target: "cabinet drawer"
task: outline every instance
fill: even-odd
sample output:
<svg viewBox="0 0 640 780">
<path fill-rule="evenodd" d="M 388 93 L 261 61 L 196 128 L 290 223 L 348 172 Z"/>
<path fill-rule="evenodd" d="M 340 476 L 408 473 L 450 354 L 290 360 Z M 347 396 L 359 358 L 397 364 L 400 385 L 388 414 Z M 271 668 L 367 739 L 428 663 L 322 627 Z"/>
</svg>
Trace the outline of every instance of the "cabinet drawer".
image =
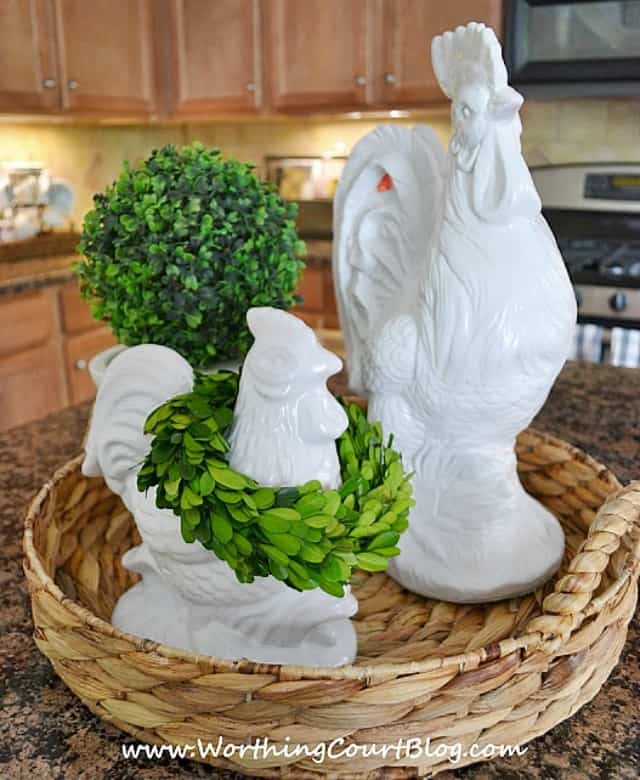
<svg viewBox="0 0 640 780">
<path fill-rule="evenodd" d="M 68 333 L 75 333 L 97 328 L 102 325 L 92 317 L 89 304 L 81 297 L 78 282 L 72 281 L 64 285 L 60 291 L 60 298 L 62 317 L 63 330 Z"/>
<path fill-rule="evenodd" d="M 63 408 L 66 404 L 59 349 L 54 345 L 46 344 L 34 349 L 24 350 L 12 355 L 0 358 L 0 431 L 28 422 Z"/>
<path fill-rule="evenodd" d="M 65 345 L 65 357 L 69 390 L 72 403 L 77 403 L 94 398 L 96 390 L 88 370 L 88 361 L 99 352 L 116 344 L 117 340 L 108 328 L 104 327 L 67 338 Z"/>
<path fill-rule="evenodd" d="M 41 345 L 50 339 L 56 330 L 55 298 L 46 291 L 39 291 L 13 295 L 7 300 L 0 300 L 0 355 L 7 355 L 12 354 Z"/>
</svg>

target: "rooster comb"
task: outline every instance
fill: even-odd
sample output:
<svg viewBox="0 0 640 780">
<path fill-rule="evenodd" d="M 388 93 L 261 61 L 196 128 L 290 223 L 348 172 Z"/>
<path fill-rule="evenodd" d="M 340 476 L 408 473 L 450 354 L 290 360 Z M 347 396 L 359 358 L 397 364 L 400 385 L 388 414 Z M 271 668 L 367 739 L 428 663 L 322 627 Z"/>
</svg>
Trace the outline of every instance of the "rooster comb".
<svg viewBox="0 0 640 780">
<path fill-rule="evenodd" d="M 437 36 L 433 39 L 431 48 L 432 62 L 436 77 L 444 93 L 451 99 L 455 98 L 460 85 L 472 81 L 482 81 L 492 93 L 501 92 L 507 85 L 507 73 L 502 57 L 501 48 L 494 31 L 481 23 L 471 22 L 465 26 L 458 26 L 455 31 L 449 31 Z"/>
</svg>

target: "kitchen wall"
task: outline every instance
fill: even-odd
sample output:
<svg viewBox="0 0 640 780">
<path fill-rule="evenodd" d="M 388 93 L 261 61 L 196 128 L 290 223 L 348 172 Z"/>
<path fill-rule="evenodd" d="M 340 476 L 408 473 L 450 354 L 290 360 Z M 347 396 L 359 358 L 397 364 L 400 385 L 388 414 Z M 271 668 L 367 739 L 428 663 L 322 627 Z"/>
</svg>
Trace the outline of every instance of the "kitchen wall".
<svg viewBox="0 0 640 780">
<path fill-rule="evenodd" d="M 225 155 L 261 164 L 265 155 L 298 154 L 302 155 L 345 154 L 359 138 L 383 120 L 412 126 L 416 119 L 346 120 L 293 119 L 282 121 L 177 125 L 164 126 L 156 125 L 131 126 L 0 123 L 0 160 L 38 160 L 46 163 L 53 174 L 69 179 L 76 191 L 75 223 L 78 228 L 83 214 L 91 205 L 92 193 L 101 189 L 116 176 L 125 158 L 133 162 L 143 159 L 155 147 L 168 143 L 182 144 L 196 139 L 213 146 L 219 146 Z M 528 163 L 535 164 L 598 160 L 640 160 L 640 100 L 566 100 L 555 101 L 528 101 L 523 110 L 523 147 Z M 420 119 L 431 124 L 445 143 L 449 134 L 448 116 L 440 112 Z"/>
</svg>

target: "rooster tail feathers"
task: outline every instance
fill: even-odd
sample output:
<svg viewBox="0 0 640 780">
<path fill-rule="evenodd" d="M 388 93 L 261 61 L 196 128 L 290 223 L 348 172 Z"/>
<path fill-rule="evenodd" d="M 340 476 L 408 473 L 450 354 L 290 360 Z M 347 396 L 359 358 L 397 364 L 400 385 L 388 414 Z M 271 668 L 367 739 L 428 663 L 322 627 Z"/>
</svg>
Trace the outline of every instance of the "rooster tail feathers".
<svg viewBox="0 0 640 780">
<path fill-rule="evenodd" d="M 366 346 L 372 339 L 372 331 L 400 309 L 407 298 L 416 297 L 420 280 L 425 273 L 430 244 L 434 239 L 439 211 L 442 203 L 446 156 L 444 148 L 433 130 L 425 125 L 413 129 L 389 125 L 379 127 L 360 140 L 353 149 L 339 183 L 334 202 L 334 240 L 333 269 L 339 315 L 345 339 L 350 385 L 354 391 L 365 394 L 370 389 L 363 369 L 367 363 Z"/>
<path fill-rule="evenodd" d="M 176 352 L 166 347 L 153 344 L 145 344 L 127 349 L 117 355 L 109 365 L 97 393 L 85 448 L 85 457 L 81 471 L 87 476 L 103 476 L 113 491 L 120 493 L 127 477 L 144 458 L 149 450 L 149 438 L 143 431 L 145 421 L 150 412 L 174 396 L 192 390 L 194 380 L 193 371 L 187 361 Z"/>
</svg>

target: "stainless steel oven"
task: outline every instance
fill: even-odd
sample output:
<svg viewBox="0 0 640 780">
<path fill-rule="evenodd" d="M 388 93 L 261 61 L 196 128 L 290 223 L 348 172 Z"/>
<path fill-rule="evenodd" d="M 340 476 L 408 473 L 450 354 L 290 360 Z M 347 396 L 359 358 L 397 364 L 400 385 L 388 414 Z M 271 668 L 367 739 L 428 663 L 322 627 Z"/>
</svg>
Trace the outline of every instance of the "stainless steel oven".
<svg viewBox="0 0 640 780">
<path fill-rule="evenodd" d="M 638 95 L 640 91 L 640 0 L 578 0 L 559 2 L 555 0 L 505 0 L 504 52 L 511 83 L 524 94 L 543 96 L 596 95 Z"/>
<path fill-rule="evenodd" d="M 640 367 L 640 163 L 596 163 L 592 164 L 545 166 L 532 169 L 532 174 L 543 204 L 543 212 L 557 240 L 572 281 L 578 305 L 578 324 L 575 347 L 576 357 L 635 367 Z"/>
</svg>

